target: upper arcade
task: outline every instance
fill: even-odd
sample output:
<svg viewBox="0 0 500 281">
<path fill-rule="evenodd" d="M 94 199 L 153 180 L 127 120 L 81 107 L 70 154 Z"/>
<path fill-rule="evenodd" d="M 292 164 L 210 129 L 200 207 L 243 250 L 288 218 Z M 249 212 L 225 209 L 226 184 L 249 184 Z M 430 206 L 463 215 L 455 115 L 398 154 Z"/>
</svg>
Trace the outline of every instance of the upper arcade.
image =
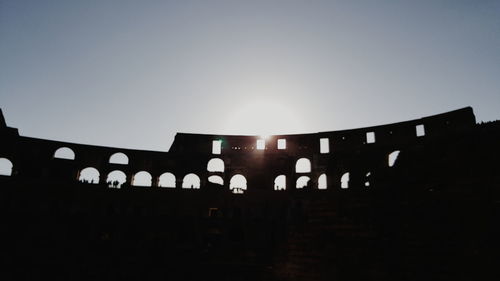
<svg viewBox="0 0 500 281">
<path fill-rule="evenodd" d="M 471 106 L 458 110 L 408 121 L 364 128 L 306 134 L 276 135 L 268 137 L 194 134 L 178 133 L 168 152 L 159 152 L 98 146 L 39 139 L 21 136 L 16 129 L 8 127 L 0 111 L 0 167 L 5 166 L 3 173 L 23 180 L 75 181 L 118 188 L 132 186 L 167 187 L 177 189 L 195 189 L 214 188 L 239 193 L 261 190 L 278 190 L 319 189 L 336 190 L 358 188 L 373 188 L 387 180 L 397 163 L 398 158 L 415 149 L 437 141 L 446 142 L 476 127 L 476 121 Z"/>
</svg>

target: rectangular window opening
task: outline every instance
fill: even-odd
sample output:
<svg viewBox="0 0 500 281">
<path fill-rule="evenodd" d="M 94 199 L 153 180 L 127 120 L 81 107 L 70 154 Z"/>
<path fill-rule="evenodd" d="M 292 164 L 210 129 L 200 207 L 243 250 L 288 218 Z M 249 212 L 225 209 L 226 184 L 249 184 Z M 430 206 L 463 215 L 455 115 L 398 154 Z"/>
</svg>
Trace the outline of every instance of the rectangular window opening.
<svg viewBox="0 0 500 281">
<path fill-rule="evenodd" d="M 366 135 L 366 143 L 370 144 L 371 143 L 375 143 L 376 139 L 375 138 L 375 133 L 373 132 L 367 132 Z"/>
<path fill-rule="evenodd" d="M 265 140 L 263 139 L 258 139 L 257 142 L 257 149 L 260 150 L 264 150 L 265 148 Z"/>
<path fill-rule="evenodd" d="M 329 153 L 330 149 L 329 148 L 329 139 L 327 138 L 321 138 L 320 141 L 320 153 L 324 154 Z"/>
<path fill-rule="evenodd" d="M 417 125 L 416 128 L 416 133 L 417 137 L 420 137 L 425 136 L 425 128 L 423 124 L 419 124 L 421 125 Z"/>
<path fill-rule="evenodd" d="M 212 143 L 212 153 L 215 154 L 221 154 L 221 149 L 222 141 L 220 140 L 214 140 Z"/>
<path fill-rule="evenodd" d="M 286 149 L 286 139 L 278 139 L 277 144 L 277 148 L 281 150 Z"/>
</svg>

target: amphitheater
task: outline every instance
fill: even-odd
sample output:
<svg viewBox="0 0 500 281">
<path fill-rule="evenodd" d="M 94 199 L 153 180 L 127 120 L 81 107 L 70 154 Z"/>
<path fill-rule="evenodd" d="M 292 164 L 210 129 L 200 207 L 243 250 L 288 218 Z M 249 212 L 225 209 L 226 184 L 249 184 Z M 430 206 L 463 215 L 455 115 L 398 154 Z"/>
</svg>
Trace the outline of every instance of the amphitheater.
<svg viewBox="0 0 500 281">
<path fill-rule="evenodd" d="M 144 151 L 65 142 L 21 136 L 16 128 L 8 127 L 0 110 L 0 167 L 1 261 L 4 269 L 0 273 L 3 280 L 65 279 L 70 280 L 354 280 L 499 280 L 500 252 L 500 121 L 477 123 L 472 108 L 468 107 L 449 112 L 392 124 L 347 130 L 292 135 L 254 136 L 210 135 L 178 133 L 168 152 Z"/>
</svg>

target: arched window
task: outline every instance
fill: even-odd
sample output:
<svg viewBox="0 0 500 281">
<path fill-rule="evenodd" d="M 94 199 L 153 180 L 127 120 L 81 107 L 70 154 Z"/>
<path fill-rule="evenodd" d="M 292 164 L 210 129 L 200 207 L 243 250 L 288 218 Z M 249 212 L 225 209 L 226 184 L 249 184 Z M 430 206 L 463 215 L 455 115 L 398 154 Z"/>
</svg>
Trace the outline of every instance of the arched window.
<svg viewBox="0 0 500 281">
<path fill-rule="evenodd" d="M 106 181 L 109 187 L 114 188 L 121 188 L 121 187 L 126 181 L 126 176 L 124 172 L 117 170 L 110 172 L 107 177 Z"/>
<path fill-rule="evenodd" d="M 218 158 L 214 158 L 210 160 L 207 165 L 207 171 L 212 172 L 224 172 L 224 161 Z"/>
<path fill-rule="evenodd" d="M 327 189 L 327 178 L 326 174 L 321 174 L 318 179 L 318 189 Z"/>
<path fill-rule="evenodd" d="M 160 187 L 175 188 L 176 186 L 176 179 L 174 174 L 167 172 L 161 175 L 159 179 L 159 185 Z"/>
<path fill-rule="evenodd" d="M 122 164 L 127 165 L 129 162 L 128 156 L 123 153 L 119 152 L 112 155 L 109 160 L 109 163 L 114 164 Z"/>
<path fill-rule="evenodd" d="M 151 186 L 152 184 L 152 177 L 149 172 L 145 171 L 140 171 L 134 175 L 132 185 L 137 186 Z"/>
<path fill-rule="evenodd" d="M 212 183 L 220 185 L 223 185 L 224 180 L 223 179 L 221 176 L 212 175 L 214 176 L 210 176 L 208 179 L 209 182 Z"/>
<path fill-rule="evenodd" d="M 286 176 L 284 175 L 280 175 L 276 177 L 274 181 L 274 190 L 285 190 L 286 188 Z"/>
<path fill-rule="evenodd" d="M 349 187 L 349 178 L 350 176 L 348 172 L 346 174 L 345 172 L 341 178 L 341 188 L 345 189 Z"/>
<path fill-rule="evenodd" d="M 232 177 L 230 181 L 230 190 L 234 193 L 242 194 L 247 188 L 247 182 L 246 178 L 242 175 L 241 174 L 237 174 Z"/>
<path fill-rule="evenodd" d="M 311 172 L 311 163 L 309 159 L 305 158 L 300 158 L 296 163 L 296 173 L 307 173 Z"/>
<path fill-rule="evenodd" d="M 388 165 L 389 167 L 393 167 L 395 164 L 398 157 L 400 153 L 400 152 L 401 151 L 397 150 L 395 151 L 394 151 L 388 155 Z"/>
<path fill-rule="evenodd" d="M 92 167 L 88 167 L 80 171 L 78 180 L 81 182 L 85 183 L 98 184 L 99 182 L 99 180 L 100 174 L 98 170 Z"/>
<path fill-rule="evenodd" d="M 182 188 L 189 189 L 199 189 L 200 187 L 200 178 L 195 174 L 192 173 L 188 174 L 184 177 L 182 185 Z"/>
<path fill-rule="evenodd" d="M 65 159 L 74 160 L 75 158 L 75 154 L 73 150 L 67 147 L 62 147 L 58 149 L 55 152 L 53 157 L 56 158 L 61 159 Z"/>
<path fill-rule="evenodd" d="M 296 184 L 296 188 L 301 189 L 307 187 L 309 183 L 310 179 L 308 176 L 302 176 L 298 178 Z"/>
<path fill-rule="evenodd" d="M 0 158 L 0 175 L 9 176 L 13 175 L 12 174 L 13 165 L 11 161 L 9 159 L 5 158 Z"/>
</svg>

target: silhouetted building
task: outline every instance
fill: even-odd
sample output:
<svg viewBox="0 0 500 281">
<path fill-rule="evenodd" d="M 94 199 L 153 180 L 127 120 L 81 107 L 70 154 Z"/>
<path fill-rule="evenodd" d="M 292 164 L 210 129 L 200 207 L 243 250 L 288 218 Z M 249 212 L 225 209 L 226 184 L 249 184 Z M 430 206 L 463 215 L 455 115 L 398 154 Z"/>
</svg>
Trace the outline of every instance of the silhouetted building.
<svg viewBox="0 0 500 281">
<path fill-rule="evenodd" d="M 168 152 L 143 151 L 54 141 L 20 136 L 18 130 L 7 126 L 0 111 L 0 187 L 1 261 L 4 269 L 0 274 L 4 280 L 62 279 L 79 280 L 385 280 L 498 280 L 500 240 L 500 121 L 477 124 L 471 107 L 400 123 L 350 130 L 268 137 L 186 134 L 178 133 Z"/>
</svg>

